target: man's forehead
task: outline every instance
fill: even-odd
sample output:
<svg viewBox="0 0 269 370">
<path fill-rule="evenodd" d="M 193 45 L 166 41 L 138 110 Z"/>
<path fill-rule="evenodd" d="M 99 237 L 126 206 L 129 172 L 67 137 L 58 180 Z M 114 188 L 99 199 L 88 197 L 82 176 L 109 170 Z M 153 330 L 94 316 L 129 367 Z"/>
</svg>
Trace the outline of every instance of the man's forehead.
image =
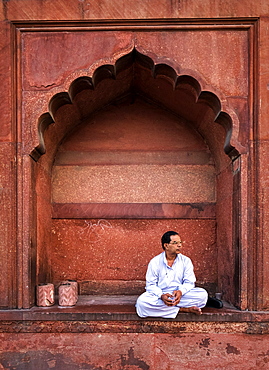
<svg viewBox="0 0 269 370">
<path fill-rule="evenodd" d="M 171 235 L 170 238 L 170 240 L 176 240 L 181 239 L 179 235 Z"/>
</svg>

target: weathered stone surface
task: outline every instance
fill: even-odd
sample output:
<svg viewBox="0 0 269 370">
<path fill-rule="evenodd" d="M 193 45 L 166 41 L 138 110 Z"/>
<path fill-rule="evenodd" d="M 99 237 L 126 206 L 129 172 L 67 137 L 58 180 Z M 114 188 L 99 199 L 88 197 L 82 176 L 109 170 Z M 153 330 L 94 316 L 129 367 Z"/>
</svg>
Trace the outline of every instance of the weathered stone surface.
<svg viewBox="0 0 269 370">
<path fill-rule="evenodd" d="M 44 333 L 40 334 L 13 334 L 1 335 L 2 350 L 0 357 L 0 364 L 5 368 L 19 369 L 23 366 L 39 368 L 49 368 L 54 367 L 60 370 L 79 368 L 84 369 L 104 369 L 109 368 L 113 370 L 134 368 L 139 369 L 168 369 L 169 367 L 195 369 L 199 368 L 205 370 L 210 367 L 221 368 L 245 369 L 250 370 L 256 368 L 267 369 L 268 357 L 267 351 L 268 345 L 268 340 L 266 336 L 234 334 L 211 334 L 205 333 L 197 334 L 191 333 L 163 334 L 159 335 L 148 333 L 139 334 L 135 333 L 118 334 L 106 333 L 93 334 L 89 333 L 79 334 L 72 334 L 54 333 L 53 335 Z"/>
</svg>

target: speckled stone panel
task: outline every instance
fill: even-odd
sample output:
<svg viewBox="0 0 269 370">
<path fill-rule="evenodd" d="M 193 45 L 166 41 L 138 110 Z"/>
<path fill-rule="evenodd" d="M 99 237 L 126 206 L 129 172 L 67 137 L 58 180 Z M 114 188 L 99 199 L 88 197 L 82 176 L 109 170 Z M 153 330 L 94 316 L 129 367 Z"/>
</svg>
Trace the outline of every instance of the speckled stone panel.
<svg viewBox="0 0 269 370">
<path fill-rule="evenodd" d="M 75 166 L 55 166 L 53 172 L 53 191 L 52 196 L 53 202 L 60 203 L 114 202 L 118 202 L 158 203 L 180 203 L 211 202 L 215 202 L 215 179 L 213 166 L 178 166 L 132 165 L 127 166 L 85 166 L 81 167 Z"/>
</svg>

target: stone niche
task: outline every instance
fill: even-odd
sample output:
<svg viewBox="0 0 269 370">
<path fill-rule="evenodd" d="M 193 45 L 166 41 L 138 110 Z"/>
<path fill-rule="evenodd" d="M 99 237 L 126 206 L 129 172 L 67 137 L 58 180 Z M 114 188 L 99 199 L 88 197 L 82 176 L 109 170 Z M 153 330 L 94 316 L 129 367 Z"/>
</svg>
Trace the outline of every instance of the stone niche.
<svg viewBox="0 0 269 370">
<path fill-rule="evenodd" d="M 114 65 L 104 65 L 97 68 L 91 77 L 84 76 L 77 78 L 71 83 L 69 91 L 55 94 L 49 102 L 50 113 L 44 113 L 39 120 L 39 131 L 40 143 L 32 152 L 33 193 L 36 198 L 36 240 L 37 250 L 36 283 L 52 282 L 56 285 L 67 279 L 76 279 L 80 285 L 80 294 L 140 294 L 144 290 L 146 267 L 151 258 L 162 251 L 160 240 L 162 234 L 168 230 L 178 230 L 184 242 L 181 252 L 193 259 L 198 285 L 205 287 L 212 295 L 218 290 L 222 291 L 226 300 L 236 304 L 239 284 L 236 236 L 236 213 L 232 211 L 237 208 L 236 190 L 239 185 L 235 178 L 237 172 L 232 167 L 233 160 L 240 162 L 239 154 L 229 141 L 232 125 L 232 118 L 223 110 L 218 96 L 208 91 L 202 91 L 199 81 L 191 75 L 180 75 L 168 64 L 156 64 L 151 58 L 134 50 L 117 60 Z"/>
</svg>

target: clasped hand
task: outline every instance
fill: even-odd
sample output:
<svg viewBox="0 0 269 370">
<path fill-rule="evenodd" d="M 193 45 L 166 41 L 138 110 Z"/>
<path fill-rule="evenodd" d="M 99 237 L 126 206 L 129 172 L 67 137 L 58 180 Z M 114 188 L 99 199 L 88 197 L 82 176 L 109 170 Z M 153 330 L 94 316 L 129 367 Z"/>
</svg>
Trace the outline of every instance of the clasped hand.
<svg viewBox="0 0 269 370">
<path fill-rule="evenodd" d="M 173 294 L 168 293 L 162 294 L 161 298 L 163 301 L 167 306 L 173 306 L 177 305 L 180 301 L 182 294 L 183 293 L 179 290 L 175 290 L 174 292 L 173 290 Z"/>
</svg>

